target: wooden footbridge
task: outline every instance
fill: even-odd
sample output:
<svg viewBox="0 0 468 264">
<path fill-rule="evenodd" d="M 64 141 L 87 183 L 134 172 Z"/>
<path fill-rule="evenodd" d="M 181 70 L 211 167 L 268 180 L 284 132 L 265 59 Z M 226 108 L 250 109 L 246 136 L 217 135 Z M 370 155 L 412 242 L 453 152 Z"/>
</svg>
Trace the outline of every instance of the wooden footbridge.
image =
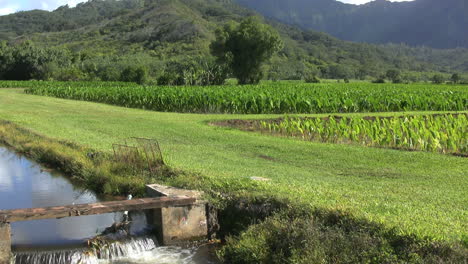
<svg viewBox="0 0 468 264">
<path fill-rule="evenodd" d="M 207 235 L 206 216 L 206 204 L 202 201 L 197 200 L 198 196 L 194 192 L 156 185 L 147 186 L 148 194 L 154 197 L 121 201 L 115 201 L 96 203 L 61 206 L 37 208 L 6 210 L 0 210 L 0 264 L 5 264 L 10 263 L 11 253 L 11 237 L 10 222 L 27 221 L 46 219 L 59 219 L 68 217 L 72 217 L 110 213 L 123 211 L 152 210 L 152 222 L 156 226 L 161 243 L 166 244 L 174 244 L 179 241 L 203 237 Z"/>
</svg>

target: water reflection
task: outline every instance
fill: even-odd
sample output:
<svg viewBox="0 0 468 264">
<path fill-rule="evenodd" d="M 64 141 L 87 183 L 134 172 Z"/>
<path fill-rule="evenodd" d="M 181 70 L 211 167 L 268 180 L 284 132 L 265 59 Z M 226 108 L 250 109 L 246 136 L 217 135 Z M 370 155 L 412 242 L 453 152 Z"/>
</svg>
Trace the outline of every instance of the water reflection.
<svg viewBox="0 0 468 264">
<path fill-rule="evenodd" d="M 37 207 L 55 206 L 95 202 L 99 201 L 95 194 L 75 186 L 67 179 L 59 174 L 43 171 L 40 166 L 0 146 L 0 209 L 32 208 Z M 75 244 L 93 236 L 113 224 L 116 219 L 120 219 L 120 213 L 58 219 L 52 219 L 12 223 L 12 242 L 14 246 L 49 245 L 58 245 Z"/>
<path fill-rule="evenodd" d="M 152 246 L 141 239 L 137 239 L 124 243 L 115 242 L 120 245 L 115 252 L 109 253 L 110 259 L 99 259 L 82 253 L 85 249 L 76 246 L 86 239 L 93 237 L 114 223 L 122 219 L 122 213 L 66 218 L 57 220 L 53 219 L 12 223 L 12 242 L 15 250 L 17 263 L 40 264 L 46 263 L 50 264 L 57 263 L 62 264 L 79 263 L 102 264 L 200 264 L 217 263 L 213 254 L 213 248 L 209 246 L 198 248 L 185 249 L 176 247 L 156 247 L 157 242 Z M 75 186 L 66 178 L 57 173 L 44 171 L 39 165 L 24 158 L 0 146 L 0 209 L 10 209 L 55 206 L 96 202 L 100 200 L 94 193 Z M 145 214 L 141 212 L 131 212 L 130 216 L 133 221 L 129 231 L 133 235 L 144 235 L 148 227 Z M 129 254 L 119 254 L 129 250 Z M 79 261 L 70 261 L 70 257 Z"/>
</svg>

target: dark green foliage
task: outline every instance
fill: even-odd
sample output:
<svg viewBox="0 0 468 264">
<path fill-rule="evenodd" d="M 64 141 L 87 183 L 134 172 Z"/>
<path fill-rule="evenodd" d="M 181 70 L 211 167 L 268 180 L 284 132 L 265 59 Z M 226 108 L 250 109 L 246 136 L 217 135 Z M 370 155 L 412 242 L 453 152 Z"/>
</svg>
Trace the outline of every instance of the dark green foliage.
<svg viewBox="0 0 468 264">
<path fill-rule="evenodd" d="M 305 77 L 304 80 L 307 83 L 319 83 L 321 82 L 319 78 L 315 75 L 309 75 Z"/>
<path fill-rule="evenodd" d="M 169 61 L 166 65 L 163 73 L 159 76 L 157 81 L 159 85 L 199 85 L 203 86 L 210 85 L 222 85 L 226 79 L 228 74 L 228 70 L 225 65 L 215 63 L 215 61 L 210 59 L 206 59 L 199 57 L 194 58 L 187 58 L 182 61 Z"/>
<path fill-rule="evenodd" d="M 70 58 L 67 52 L 60 49 L 36 47 L 32 42 L 27 41 L 17 46 L 10 46 L 5 43 L 0 43 L 0 57 L 2 62 L 0 68 L 0 79 L 11 80 L 49 79 L 53 78 L 54 73 L 61 67 L 66 67 L 70 65 Z"/>
<path fill-rule="evenodd" d="M 187 60 L 185 61 L 171 61 L 167 63 L 164 70 L 162 74 L 158 79 L 158 85 L 194 85 L 200 78 L 201 73 L 202 69 L 198 64 L 191 60 Z"/>
<path fill-rule="evenodd" d="M 445 78 L 440 74 L 435 74 L 431 79 L 431 81 L 435 84 L 441 84 L 445 82 Z"/>
<path fill-rule="evenodd" d="M 217 57 L 222 64 L 227 63 L 240 84 L 257 84 L 263 78 L 263 73 L 261 69 L 262 65 L 270 59 L 275 53 L 281 49 L 283 44 L 279 35 L 273 28 L 265 24 L 257 17 L 250 17 L 245 19 L 238 25 L 231 23 L 216 31 L 216 40 L 211 45 L 212 54 Z"/>
<path fill-rule="evenodd" d="M 385 83 L 385 77 L 383 76 L 381 76 L 376 79 L 372 81 L 372 83 L 376 83 L 381 84 Z"/>
<path fill-rule="evenodd" d="M 338 65 L 330 65 L 326 71 L 325 74 L 330 77 L 332 78 L 341 79 L 353 78 L 354 76 L 354 74 L 349 66 L 341 64 L 336 64 Z"/>
<path fill-rule="evenodd" d="M 296 212 L 289 210 L 268 218 L 260 224 L 252 225 L 249 229 L 238 236 L 228 238 L 226 246 L 219 252 L 225 263 L 239 264 L 256 263 L 263 264 L 336 263 L 455 263 L 464 263 L 468 257 L 467 249 L 460 245 L 453 246 L 437 242 L 419 240 L 414 237 L 401 235 L 392 230 L 386 230 L 381 226 L 357 219 L 345 213 L 329 211 L 317 211 L 313 213 Z"/>
<path fill-rule="evenodd" d="M 141 66 L 137 67 L 127 66 L 122 72 L 120 77 L 120 81 L 125 82 L 134 82 L 139 84 L 143 84 L 146 82 L 147 78 L 147 70 L 146 68 Z"/>
<path fill-rule="evenodd" d="M 459 74 L 458 73 L 454 73 L 451 77 L 451 79 L 452 83 L 456 84 L 460 82 L 461 80 L 461 78 Z"/>
<path fill-rule="evenodd" d="M 58 69 L 54 72 L 53 78 L 50 78 L 59 81 L 77 81 L 84 80 L 88 79 L 88 75 L 76 67 L 70 67 L 66 68 Z"/>
<path fill-rule="evenodd" d="M 386 76 L 389 79 L 394 83 L 401 83 L 400 71 L 399 71 L 395 69 L 391 69 L 387 71 Z"/>
</svg>

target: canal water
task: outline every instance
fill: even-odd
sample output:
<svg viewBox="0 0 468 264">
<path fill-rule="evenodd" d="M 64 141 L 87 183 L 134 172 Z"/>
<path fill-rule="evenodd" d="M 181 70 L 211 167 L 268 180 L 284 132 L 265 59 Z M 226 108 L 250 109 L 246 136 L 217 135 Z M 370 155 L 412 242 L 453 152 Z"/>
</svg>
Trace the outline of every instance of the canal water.
<svg viewBox="0 0 468 264">
<path fill-rule="evenodd" d="M 57 219 L 40 220 L 12 223 L 12 247 L 15 254 L 16 263 L 117 263 L 122 264 L 126 263 L 181 264 L 195 264 L 216 263 L 210 247 L 193 248 L 159 247 L 157 240 L 144 233 L 150 228 L 146 223 L 145 214 L 136 212 L 131 215 L 133 222 L 131 228 L 132 238 L 116 242 L 98 254 L 89 254 L 83 246 L 87 240 L 99 234 L 114 223 L 121 221 L 123 217 L 122 213 L 118 213 Z M 5 148 L 0 146 L 0 209 L 13 209 L 55 206 L 97 202 L 105 200 L 94 193 L 75 185 L 68 179 L 59 173 L 43 169 L 41 166 Z"/>
</svg>

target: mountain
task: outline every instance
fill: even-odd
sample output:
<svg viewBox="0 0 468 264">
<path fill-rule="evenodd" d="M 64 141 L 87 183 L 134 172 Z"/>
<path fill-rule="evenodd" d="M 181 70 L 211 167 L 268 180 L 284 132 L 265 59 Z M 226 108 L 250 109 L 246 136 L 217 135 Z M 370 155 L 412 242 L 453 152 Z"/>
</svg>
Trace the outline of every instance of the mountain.
<svg viewBox="0 0 468 264">
<path fill-rule="evenodd" d="M 413 46 L 427 46 L 441 49 L 463 47 L 468 48 L 468 2 L 464 0 L 416 0 L 409 2 L 392 2 L 384 0 L 376 0 L 363 5 L 356 5 L 346 4 L 333 0 L 236 0 L 239 4 L 251 8 L 268 17 L 290 24 L 297 25 L 305 29 L 311 29 L 328 33 L 341 39 L 358 42 L 379 43 L 402 43 Z"/>
<path fill-rule="evenodd" d="M 63 6 L 51 12 L 38 10 L 17 13 L 0 17 L 0 44 L 3 40 L 13 47 L 30 40 L 39 47 L 61 49 L 60 54 L 69 54 L 72 72 L 76 78 L 115 80 L 123 69 L 130 65 L 145 66 L 154 79 L 167 69 L 167 65 L 174 61 L 182 63 L 211 59 L 209 45 L 214 38 L 216 29 L 230 21 L 239 21 L 248 16 L 257 15 L 255 11 L 243 7 L 231 0 L 91 0 L 73 7 Z M 411 48 L 405 45 L 376 45 L 343 41 L 326 34 L 310 30 L 306 30 L 274 20 L 264 19 L 279 32 L 285 44 L 284 49 L 279 52 L 264 69 L 267 78 L 298 79 L 311 74 L 327 78 L 377 78 L 390 69 L 398 69 L 406 74 L 409 79 L 419 78 L 428 79 L 435 71 L 450 74 L 454 72 L 468 72 L 468 49 L 438 50 L 427 48 Z M 331 3 L 339 7 L 343 5 L 333 1 Z M 2 45 L 0 45 L 0 58 L 2 58 Z M 322 2 L 330 5 L 330 0 Z"/>
</svg>

